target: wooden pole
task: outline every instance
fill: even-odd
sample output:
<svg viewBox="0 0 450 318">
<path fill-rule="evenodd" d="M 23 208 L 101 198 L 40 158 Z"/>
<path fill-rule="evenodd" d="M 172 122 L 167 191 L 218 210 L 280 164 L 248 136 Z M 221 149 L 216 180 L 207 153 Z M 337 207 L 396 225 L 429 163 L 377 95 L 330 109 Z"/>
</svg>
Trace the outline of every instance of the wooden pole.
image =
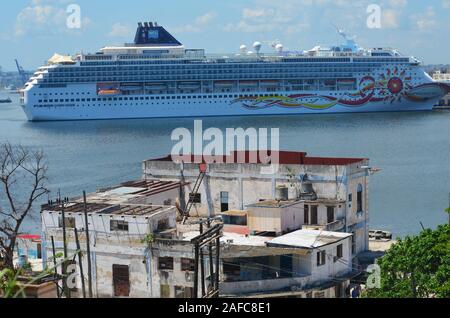
<svg viewBox="0 0 450 318">
<path fill-rule="evenodd" d="M 93 298 L 92 283 L 92 272 L 91 261 L 90 244 L 89 225 L 88 221 L 87 202 L 86 197 L 86 193 L 87 192 L 83 191 L 84 208 L 85 224 L 86 238 L 87 252 L 86 250 L 87 256 L 88 276 L 88 284 L 89 298 Z"/>
<path fill-rule="evenodd" d="M 198 242 L 196 243 L 195 244 L 195 260 L 194 279 L 194 297 L 192 298 L 198 298 L 198 282 L 199 274 L 198 276 L 199 264 L 199 246 Z"/>
<path fill-rule="evenodd" d="M 213 245 L 211 241 L 209 244 L 208 250 L 209 254 L 209 268 L 210 280 L 211 288 L 213 288 L 213 290 L 215 285 L 214 282 L 214 273 L 213 254 Z M 212 227 L 211 226 L 211 222 L 212 221 L 208 220 L 208 228 Z"/>
<path fill-rule="evenodd" d="M 54 238 L 55 237 L 51 236 L 52 250 L 53 255 L 53 259 L 54 269 L 55 279 L 58 279 L 57 265 L 56 256 L 56 251 L 54 242 Z M 60 281 L 56 280 L 57 293 L 57 297 L 60 298 L 59 282 Z"/>
<path fill-rule="evenodd" d="M 82 256 L 80 244 L 79 240 L 78 231 L 76 227 L 74 229 L 78 256 L 80 272 L 82 288 L 83 298 L 87 298 L 86 297 L 85 280 L 84 275 L 82 260 Z"/>
<path fill-rule="evenodd" d="M 216 280 L 215 278 L 216 288 L 215 288 L 217 291 L 219 296 L 219 289 L 220 271 L 220 240 L 219 236 L 216 240 Z"/>
<path fill-rule="evenodd" d="M 64 293 L 68 299 L 69 297 L 70 299 L 70 291 L 67 287 L 67 259 L 68 255 L 67 248 L 66 227 L 65 216 L 64 206 L 64 202 L 60 200 L 62 214 L 62 218 L 63 238 L 63 244 L 64 260 L 62 264 L 63 281 L 63 285 Z"/>
<path fill-rule="evenodd" d="M 203 248 L 200 248 L 200 256 L 201 274 L 201 282 L 202 296 L 203 298 L 206 294 L 205 285 L 205 276 L 204 259 Z M 203 225 L 201 222 L 200 227 L 200 234 L 203 234 Z"/>
</svg>

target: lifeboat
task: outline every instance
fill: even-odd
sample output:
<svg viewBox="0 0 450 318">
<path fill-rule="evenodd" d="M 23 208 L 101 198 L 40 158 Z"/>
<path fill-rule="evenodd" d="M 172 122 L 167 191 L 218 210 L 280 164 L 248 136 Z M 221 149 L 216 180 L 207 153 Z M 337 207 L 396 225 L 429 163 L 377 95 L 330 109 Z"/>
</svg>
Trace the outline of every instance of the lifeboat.
<svg viewBox="0 0 450 318">
<path fill-rule="evenodd" d="M 104 96 L 108 96 L 119 95 L 121 94 L 121 90 L 115 89 L 103 89 L 98 91 L 98 95 Z"/>
<path fill-rule="evenodd" d="M 279 81 L 275 80 L 263 80 L 261 81 L 260 82 L 261 86 L 277 86 L 279 85 Z"/>
<path fill-rule="evenodd" d="M 258 85 L 259 84 L 255 81 L 243 81 L 239 82 L 239 84 L 241 87 L 257 87 Z"/>
<path fill-rule="evenodd" d="M 178 88 L 181 89 L 199 89 L 200 87 L 200 83 L 196 82 L 182 82 L 178 84 Z"/>
<path fill-rule="evenodd" d="M 232 87 L 234 86 L 234 82 L 232 81 L 217 81 L 213 84 L 217 87 Z"/>
<path fill-rule="evenodd" d="M 167 88 L 167 84 L 163 83 L 147 83 L 146 85 L 146 89 L 151 90 L 159 90 L 157 91 L 166 90 Z"/>
<path fill-rule="evenodd" d="M 352 85 L 356 83 L 356 80 L 354 79 L 338 79 L 337 82 L 338 84 L 345 85 Z"/>
</svg>

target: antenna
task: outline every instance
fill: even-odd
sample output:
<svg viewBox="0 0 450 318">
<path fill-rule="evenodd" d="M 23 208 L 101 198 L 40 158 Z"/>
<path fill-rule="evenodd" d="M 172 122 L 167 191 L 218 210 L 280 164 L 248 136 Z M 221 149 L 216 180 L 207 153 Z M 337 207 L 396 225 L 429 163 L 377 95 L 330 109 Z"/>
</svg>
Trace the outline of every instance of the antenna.
<svg viewBox="0 0 450 318">
<path fill-rule="evenodd" d="M 262 46 L 263 45 L 259 42 L 254 42 L 253 47 L 257 54 L 259 54 L 261 50 Z"/>
</svg>

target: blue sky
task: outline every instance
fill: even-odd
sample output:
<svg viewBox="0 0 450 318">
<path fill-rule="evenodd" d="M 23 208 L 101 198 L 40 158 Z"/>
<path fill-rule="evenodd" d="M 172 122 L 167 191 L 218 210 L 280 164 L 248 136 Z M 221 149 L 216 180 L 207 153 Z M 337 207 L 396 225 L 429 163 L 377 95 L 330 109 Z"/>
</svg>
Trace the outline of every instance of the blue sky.
<svg viewBox="0 0 450 318">
<path fill-rule="evenodd" d="M 427 64 L 450 63 L 450 0 L 233 0 L 133 0 L 121 1 L 99 0 L 17 0 L 13 1 L 2 1 L 0 25 L 0 65 L 5 70 L 13 70 L 16 57 L 26 69 L 35 69 L 56 52 L 62 54 L 83 52 L 94 52 L 102 46 L 132 41 L 137 21 L 156 21 L 163 25 L 188 47 L 204 48 L 211 53 L 236 52 L 241 44 L 251 45 L 254 41 L 268 42 L 279 40 L 289 50 L 309 49 L 318 44 L 328 45 L 341 43 L 341 39 L 334 29 L 333 24 L 345 29 L 348 33 L 355 36 L 358 43 L 365 47 L 377 47 L 386 46 L 398 48 L 401 52 L 418 57 Z M 81 7 L 81 29 L 75 30 L 66 28 L 67 6 L 74 3 Z M 369 16 L 367 9 L 372 3 L 380 7 L 381 28 L 369 28 L 366 23 Z M 266 44 L 265 52 L 271 50 Z"/>
</svg>

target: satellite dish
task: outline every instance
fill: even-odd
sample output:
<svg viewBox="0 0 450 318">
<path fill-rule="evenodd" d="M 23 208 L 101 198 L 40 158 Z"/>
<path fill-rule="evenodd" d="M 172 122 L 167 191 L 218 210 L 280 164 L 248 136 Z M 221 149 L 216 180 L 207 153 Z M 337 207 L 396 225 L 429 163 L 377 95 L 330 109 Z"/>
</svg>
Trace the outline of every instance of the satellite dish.
<svg viewBox="0 0 450 318">
<path fill-rule="evenodd" d="M 275 50 L 279 53 L 281 53 L 283 50 L 283 46 L 280 42 L 280 44 L 278 44 L 275 46 Z"/>
<path fill-rule="evenodd" d="M 257 54 L 258 53 L 259 55 L 262 46 L 263 45 L 259 42 L 255 42 L 253 45 L 253 47 Z"/>
<path fill-rule="evenodd" d="M 247 46 L 245 45 L 241 45 L 240 48 L 240 52 L 243 53 L 247 53 Z"/>
</svg>

